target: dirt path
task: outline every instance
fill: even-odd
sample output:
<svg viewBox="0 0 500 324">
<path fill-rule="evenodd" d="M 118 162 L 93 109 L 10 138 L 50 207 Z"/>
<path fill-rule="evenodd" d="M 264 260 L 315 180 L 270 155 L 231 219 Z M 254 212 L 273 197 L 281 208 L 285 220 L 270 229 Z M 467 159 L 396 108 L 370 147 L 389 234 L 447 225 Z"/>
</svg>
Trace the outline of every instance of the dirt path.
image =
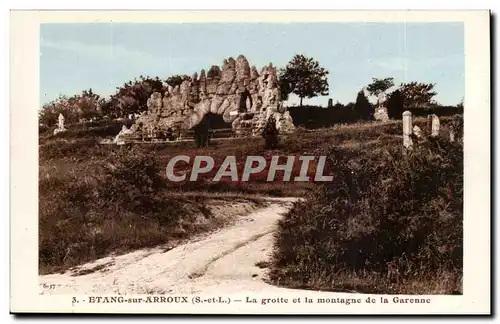
<svg viewBox="0 0 500 324">
<path fill-rule="evenodd" d="M 55 289 L 43 289 L 43 294 L 64 294 L 68 293 L 89 294 L 143 294 L 180 293 L 191 294 L 209 292 L 227 293 L 244 291 L 255 292 L 284 290 L 263 282 L 266 270 L 257 266 L 261 262 L 268 261 L 277 220 L 290 208 L 295 198 L 283 198 L 281 199 L 272 199 L 270 205 L 240 218 L 234 225 L 212 233 L 204 237 L 168 250 L 163 248 L 145 249 L 119 256 L 103 258 L 76 268 L 63 274 L 55 274 L 40 276 L 40 284 L 47 286 L 54 285 Z"/>
</svg>

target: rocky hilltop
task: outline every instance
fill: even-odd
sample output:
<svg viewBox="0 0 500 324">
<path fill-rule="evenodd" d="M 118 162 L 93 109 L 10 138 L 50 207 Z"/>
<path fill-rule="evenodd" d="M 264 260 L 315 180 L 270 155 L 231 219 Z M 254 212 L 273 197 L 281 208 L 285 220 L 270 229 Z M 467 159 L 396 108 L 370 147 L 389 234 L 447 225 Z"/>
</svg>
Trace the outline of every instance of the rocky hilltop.
<svg viewBox="0 0 500 324">
<path fill-rule="evenodd" d="M 261 69 L 260 74 L 255 66 L 250 67 L 248 60 L 242 54 L 235 60 L 231 57 L 224 60 L 222 67 L 214 65 L 208 71 L 202 70 L 199 75 L 195 72 L 192 77 L 174 88 L 170 87 L 164 94 L 154 92 L 147 102 L 148 111 L 139 117 L 130 130 L 131 132 L 151 135 L 160 132 L 164 132 L 169 128 L 175 132 L 190 129 L 202 122 L 205 116 L 209 113 L 221 115 L 224 121 L 232 124 L 235 134 L 250 133 L 254 135 L 258 135 L 268 119 L 273 116 L 278 130 L 282 133 L 288 133 L 294 130 L 292 118 L 282 103 L 280 91 L 277 79 L 277 70 L 271 63 Z"/>
</svg>

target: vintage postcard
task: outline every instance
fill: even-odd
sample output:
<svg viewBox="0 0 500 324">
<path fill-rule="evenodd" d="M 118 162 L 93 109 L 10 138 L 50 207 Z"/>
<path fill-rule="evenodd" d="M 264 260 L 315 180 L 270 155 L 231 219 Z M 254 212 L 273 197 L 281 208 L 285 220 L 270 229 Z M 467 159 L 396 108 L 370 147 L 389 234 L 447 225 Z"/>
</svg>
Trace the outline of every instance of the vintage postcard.
<svg viewBox="0 0 500 324">
<path fill-rule="evenodd" d="M 307 314 L 491 314 L 490 277 L 490 12 L 484 11 L 11 11 L 11 293 L 11 313 Z"/>
</svg>

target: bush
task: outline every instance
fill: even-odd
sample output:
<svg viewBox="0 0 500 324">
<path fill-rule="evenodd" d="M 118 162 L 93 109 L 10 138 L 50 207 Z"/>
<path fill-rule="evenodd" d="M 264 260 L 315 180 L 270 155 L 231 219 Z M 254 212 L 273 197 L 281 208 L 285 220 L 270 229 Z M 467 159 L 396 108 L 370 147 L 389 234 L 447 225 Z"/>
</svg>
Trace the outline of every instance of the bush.
<svg viewBox="0 0 500 324">
<path fill-rule="evenodd" d="M 333 147 L 329 149 L 330 167 L 336 176 L 331 184 L 325 185 L 309 196 L 305 202 L 299 203 L 280 221 L 274 258 L 274 269 L 270 277 L 273 282 L 287 286 L 331 290 L 351 290 L 374 293 L 407 293 L 424 294 L 461 292 L 463 249 L 462 235 L 463 201 L 463 146 L 438 139 L 426 142 L 405 157 L 399 145 L 366 152 Z"/>
<path fill-rule="evenodd" d="M 39 135 L 44 133 L 50 130 L 50 128 L 48 126 L 41 124 L 39 126 Z"/>
<path fill-rule="evenodd" d="M 160 176 L 160 170 L 152 159 L 145 154 L 140 154 L 136 152 L 123 149 L 117 152 L 111 163 L 107 165 L 104 178 L 99 188 L 99 195 L 108 202 L 112 204 L 118 203 L 123 207 L 133 211 L 148 212 L 159 212 L 160 203 L 158 195 L 165 186 L 165 182 Z"/>
<path fill-rule="evenodd" d="M 123 149 L 115 152 L 104 169 L 104 173 L 88 174 L 83 176 L 57 177 L 46 176 L 40 179 L 39 186 L 40 199 L 39 208 L 39 265 L 41 273 L 52 272 L 105 256 L 112 252 L 124 252 L 133 249 L 153 246 L 168 242 L 170 239 L 184 235 L 185 231 L 179 228 L 179 223 L 182 217 L 186 226 L 191 226 L 189 219 L 195 212 L 208 213 L 202 202 L 194 202 L 187 199 L 180 199 L 166 191 L 159 169 L 149 155 Z"/>
</svg>

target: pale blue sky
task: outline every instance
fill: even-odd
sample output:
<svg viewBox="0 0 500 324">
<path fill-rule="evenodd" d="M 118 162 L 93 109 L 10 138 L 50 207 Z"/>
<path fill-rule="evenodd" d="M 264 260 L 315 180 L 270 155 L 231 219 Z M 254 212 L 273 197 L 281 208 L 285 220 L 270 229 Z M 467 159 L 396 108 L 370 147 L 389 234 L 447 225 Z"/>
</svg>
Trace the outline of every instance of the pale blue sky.
<svg viewBox="0 0 500 324">
<path fill-rule="evenodd" d="M 282 68 L 296 53 L 314 57 L 330 72 L 329 79 L 330 92 L 328 96 L 306 99 L 303 104 L 315 104 L 326 105 L 328 97 L 345 104 L 355 100 L 357 92 L 374 78 L 395 77 L 395 83 L 416 81 L 436 83 L 437 101 L 443 104 L 458 104 L 465 92 L 463 23 L 301 23 L 279 24 L 260 23 L 160 24 L 116 23 L 96 24 L 45 24 L 41 25 L 40 90 L 41 104 L 54 99 L 60 94 L 73 95 L 90 88 L 102 96 L 108 96 L 125 82 L 141 75 L 157 76 L 164 79 L 173 74 L 192 74 L 215 64 L 220 66 L 224 58 L 245 55 L 251 64 L 259 69 L 270 62 Z M 298 102 L 293 95 L 288 104 Z"/>
</svg>

